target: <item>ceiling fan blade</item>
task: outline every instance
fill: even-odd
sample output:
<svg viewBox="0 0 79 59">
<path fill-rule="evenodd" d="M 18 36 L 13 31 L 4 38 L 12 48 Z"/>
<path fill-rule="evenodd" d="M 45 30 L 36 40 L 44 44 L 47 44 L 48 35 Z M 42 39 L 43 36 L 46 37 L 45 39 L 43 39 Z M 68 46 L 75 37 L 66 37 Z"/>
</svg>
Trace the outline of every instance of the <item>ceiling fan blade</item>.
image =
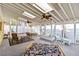
<svg viewBox="0 0 79 59">
<path fill-rule="evenodd" d="M 42 17 L 41 19 L 43 19 Z"/>
<path fill-rule="evenodd" d="M 52 17 L 52 15 L 48 15 L 48 17 Z"/>
<path fill-rule="evenodd" d="M 33 22 L 27 21 L 27 23 L 31 23 Z"/>
</svg>

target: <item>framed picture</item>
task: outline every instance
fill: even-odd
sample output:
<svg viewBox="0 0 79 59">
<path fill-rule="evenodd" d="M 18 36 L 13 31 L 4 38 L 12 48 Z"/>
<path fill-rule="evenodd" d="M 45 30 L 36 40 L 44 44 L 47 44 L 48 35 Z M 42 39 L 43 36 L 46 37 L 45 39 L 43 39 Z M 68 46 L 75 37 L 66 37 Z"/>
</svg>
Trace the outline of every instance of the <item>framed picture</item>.
<svg viewBox="0 0 79 59">
<path fill-rule="evenodd" d="M 2 22 L 0 22 L 0 32 L 2 29 Z"/>
</svg>

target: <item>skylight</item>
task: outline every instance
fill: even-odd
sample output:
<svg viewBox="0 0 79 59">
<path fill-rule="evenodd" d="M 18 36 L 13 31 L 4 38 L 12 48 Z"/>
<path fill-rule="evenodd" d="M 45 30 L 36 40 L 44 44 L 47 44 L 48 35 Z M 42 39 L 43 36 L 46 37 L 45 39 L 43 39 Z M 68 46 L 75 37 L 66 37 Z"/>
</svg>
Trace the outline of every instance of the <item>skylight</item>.
<svg viewBox="0 0 79 59">
<path fill-rule="evenodd" d="M 48 12 L 52 10 L 52 8 L 46 3 L 36 3 L 36 5 L 37 5 L 46 12 Z"/>
<path fill-rule="evenodd" d="M 35 18 L 35 16 L 27 12 L 24 12 L 23 15 L 28 17 L 31 18 Z"/>
<path fill-rule="evenodd" d="M 36 8 L 40 10 L 40 11 L 44 13 L 46 11 L 44 11 L 38 7 L 39 6 L 35 4 L 31 4 Z"/>
</svg>

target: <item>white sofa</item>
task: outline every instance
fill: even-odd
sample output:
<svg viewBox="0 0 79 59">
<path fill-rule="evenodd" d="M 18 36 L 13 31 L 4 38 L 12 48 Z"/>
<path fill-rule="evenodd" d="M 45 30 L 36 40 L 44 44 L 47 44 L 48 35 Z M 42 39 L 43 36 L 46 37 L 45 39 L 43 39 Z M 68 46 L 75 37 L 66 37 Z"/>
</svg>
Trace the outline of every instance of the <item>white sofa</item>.
<svg viewBox="0 0 79 59">
<path fill-rule="evenodd" d="M 56 39 L 57 40 L 62 41 L 64 45 L 65 43 L 69 45 L 71 44 L 69 43 L 72 43 L 70 39 L 59 37 L 61 36 L 55 35 Z"/>
<path fill-rule="evenodd" d="M 69 46 L 71 42 L 72 43 L 70 39 L 64 38 L 63 37 L 63 41 L 64 45 L 66 42 Z"/>
</svg>

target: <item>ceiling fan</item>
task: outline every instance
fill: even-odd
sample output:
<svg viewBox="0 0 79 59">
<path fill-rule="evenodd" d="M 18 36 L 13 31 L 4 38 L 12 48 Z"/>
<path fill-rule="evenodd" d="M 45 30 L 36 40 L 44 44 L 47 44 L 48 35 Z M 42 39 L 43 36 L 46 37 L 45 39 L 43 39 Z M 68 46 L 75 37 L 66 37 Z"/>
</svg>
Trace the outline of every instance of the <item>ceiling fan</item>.
<svg viewBox="0 0 79 59">
<path fill-rule="evenodd" d="M 45 19 L 49 21 L 49 23 L 51 19 L 52 21 L 51 17 L 53 16 L 48 13 L 44 13 L 43 12 L 42 17 L 41 19 Z M 41 23 L 43 21 L 38 22 Z"/>
<path fill-rule="evenodd" d="M 51 16 L 52 18 L 52 15 L 45 13 L 43 13 L 42 16 L 41 20 L 42 19 L 50 19 Z"/>
<path fill-rule="evenodd" d="M 26 25 L 31 27 L 31 23 L 33 22 L 27 20 Z"/>
</svg>

